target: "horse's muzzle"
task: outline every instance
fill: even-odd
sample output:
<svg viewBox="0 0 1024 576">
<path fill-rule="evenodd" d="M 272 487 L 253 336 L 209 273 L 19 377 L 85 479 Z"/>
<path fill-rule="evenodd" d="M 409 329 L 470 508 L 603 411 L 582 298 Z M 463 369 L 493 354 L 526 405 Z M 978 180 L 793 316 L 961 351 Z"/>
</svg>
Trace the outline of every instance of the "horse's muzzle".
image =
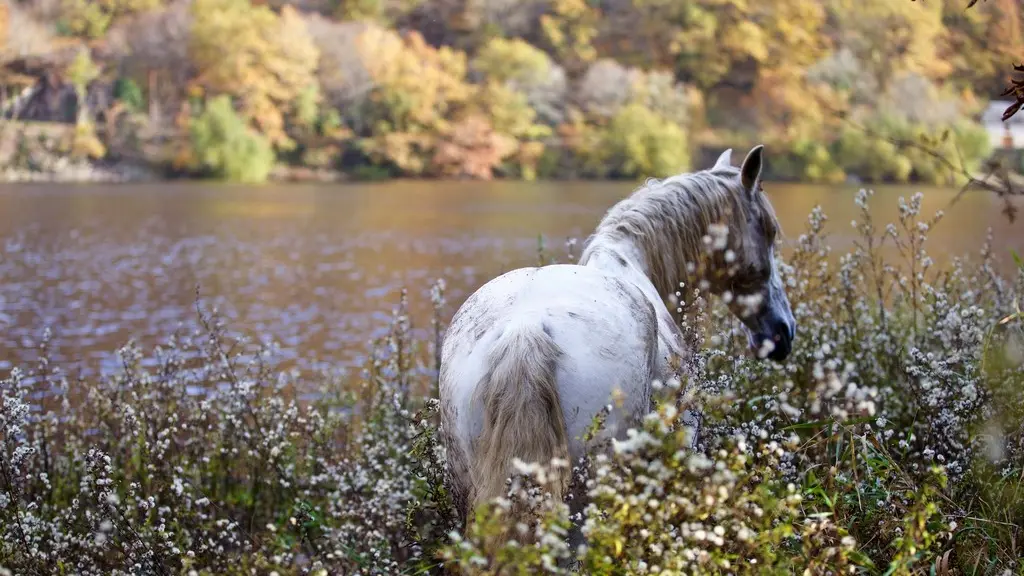
<svg viewBox="0 0 1024 576">
<path fill-rule="evenodd" d="M 766 340 L 771 342 L 772 346 L 766 357 L 776 362 L 782 362 L 788 357 L 792 350 L 792 345 L 795 334 L 795 327 L 781 318 L 777 319 L 774 318 L 767 323 L 767 330 L 753 334 L 751 346 L 755 353 L 761 350 Z"/>
</svg>

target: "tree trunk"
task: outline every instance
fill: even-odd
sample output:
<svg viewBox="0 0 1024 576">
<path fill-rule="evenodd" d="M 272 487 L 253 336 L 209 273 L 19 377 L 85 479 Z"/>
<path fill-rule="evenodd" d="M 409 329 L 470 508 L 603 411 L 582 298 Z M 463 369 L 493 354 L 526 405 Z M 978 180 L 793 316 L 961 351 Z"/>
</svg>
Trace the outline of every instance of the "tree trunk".
<svg viewBox="0 0 1024 576">
<path fill-rule="evenodd" d="M 147 75 L 148 85 L 147 91 L 148 101 L 148 109 L 151 126 L 158 126 L 160 119 L 159 99 L 157 92 L 157 72 L 153 70 L 149 70 Z"/>
</svg>

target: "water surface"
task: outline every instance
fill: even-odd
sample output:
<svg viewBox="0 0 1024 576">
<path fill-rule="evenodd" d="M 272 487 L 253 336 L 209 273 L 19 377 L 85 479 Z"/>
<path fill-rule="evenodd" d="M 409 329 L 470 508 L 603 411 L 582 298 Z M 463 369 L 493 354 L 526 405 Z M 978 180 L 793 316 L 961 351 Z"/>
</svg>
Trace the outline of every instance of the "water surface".
<svg viewBox="0 0 1024 576">
<path fill-rule="evenodd" d="M 356 366 L 363 360 L 368 340 L 382 332 L 403 286 L 409 289 L 415 325 L 428 326 L 430 283 L 444 277 L 449 289 L 449 316 L 468 293 L 504 270 L 537 262 L 538 235 L 559 255 L 564 255 L 567 237 L 585 238 L 607 208 L 633 189 L 631 183 L 399 182 L 372 184 L 235 186 L 188 183 L 141 185 L 2 185 L 0 194 L 0 374 L 35 357 L 44 328 L 52 329 L 54 358 L 67 367 L 89 372 L 117 367 L 112 352 L 132 337 L 147 349 L 163 342 L 175 329 L 196 327 L 196 287 L 206 306 L 216 305 L 236 331 L 279 342 L 286 357 L 304 369 L 315 357 L 332 366 Z M 963 255 L 976 257 L 987 228 L 993 227 L 1000 254 L 1008 255 L 1010 247 L 1024 253 L 1024 224 L 1011 224 L 1000 214 L 1002 203 L 987 193 L 971 192 L 955 206 L 932 234 L 931 247 L 937 260 Z M 809 211 L 819 203 L 827 213 L 835 251 L 849 250 L 855 237 L 849 222 L 858 216 L 853 200 L 858 187 L 768 184 L 767 189 L 790 241 L 803 231 Z M 924 191 L 926 215 L 946 206 L 955 191 L 914 187 L 877 187 L 872 208 L 880 226 L 895 219 L 898 196 Z"/>
</svg>

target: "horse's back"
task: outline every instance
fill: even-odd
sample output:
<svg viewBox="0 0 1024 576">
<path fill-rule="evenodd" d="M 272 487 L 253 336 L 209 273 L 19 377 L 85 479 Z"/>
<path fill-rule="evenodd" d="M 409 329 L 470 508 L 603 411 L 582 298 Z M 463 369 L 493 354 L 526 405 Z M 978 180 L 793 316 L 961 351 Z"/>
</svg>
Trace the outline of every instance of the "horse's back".
<svg viewBox="0 0 1024 576">
<path fill-rule="evenodd" d="M 653 307 L 636 285 L 589 267 L 573 265 L 556 265 L 514 270 L 491 280 L 468 298 L 455 315 L 443 342 L 440 393 L 451 447 L 461 451 L 464 458 L 471 459 L 473 442 L 482 431 L 484 408 L 474 393 L 491 368 L 488 363 L 491 351 L 507 331 L 522 330 L 524 325 L 532 325 L 549 336 L 560 352 L 556 368 L 557 387 L 572 457 L 578 457 L 583 446 L 577 441 L 603 406 L 614 403 L 616 392 L 622 392 L 622 402 L 608 419 L 609 433 L 620 433 L 625 426 L 631 425 L 649 409 L 650 382 L 653 376 L 657 354 L 657 318 Z"/>
</svg>

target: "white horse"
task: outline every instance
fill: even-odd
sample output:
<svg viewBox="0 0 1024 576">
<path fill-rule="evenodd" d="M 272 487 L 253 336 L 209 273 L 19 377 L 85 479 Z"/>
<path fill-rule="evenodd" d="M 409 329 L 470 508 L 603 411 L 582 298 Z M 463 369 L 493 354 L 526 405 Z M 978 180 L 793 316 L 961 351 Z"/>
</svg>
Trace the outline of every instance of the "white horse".
<svg viewBox="0 0 1024 576">
<path fill-rule="evenodd" d="M 689 357 L 666 300 L 688 276 L 686 264 L 699 262 L 705 239 L 715 225 L 728 225 L 726 244 L 702 274 L 715 294 L 733 293 L 730 305 L 748 330 L 751 347 L 779 362 L 787 358 L 795 333 L 795 321 L 775 264 L 774 244 L 779 223 L 761 185 L 763 145 L 751 149 L 739 170 L 731 165 L 731 150 L 725 150 L 712 169 L 650 181 L 610 209 L 586 244 L 578 264 L 515 269 L 491 280 L 469 297 L 456 313 L 443 341 L 440 380 L 442 433 L 447 450 L 449 489 L 458 510 L 468 521 L 477 505 L 504 495 L 514 459 L 547 464 L 555 458 L 576 463 L 586 450 L 582 437 L 596 415 L 618 395 L 621 401 L 606 418 L 604 434 L 621 438 L 651 410 L 652 381 L 678 377 L 679 359 Z M 564 498 L 570 475 L 567 467 L 547 487 L 555 498 Z M 749 314 L 740 310 L 744 294 L 756 302 Z M 570 507 L 579 510 L 583 502 L 572 502 Z"/>
</svg>

